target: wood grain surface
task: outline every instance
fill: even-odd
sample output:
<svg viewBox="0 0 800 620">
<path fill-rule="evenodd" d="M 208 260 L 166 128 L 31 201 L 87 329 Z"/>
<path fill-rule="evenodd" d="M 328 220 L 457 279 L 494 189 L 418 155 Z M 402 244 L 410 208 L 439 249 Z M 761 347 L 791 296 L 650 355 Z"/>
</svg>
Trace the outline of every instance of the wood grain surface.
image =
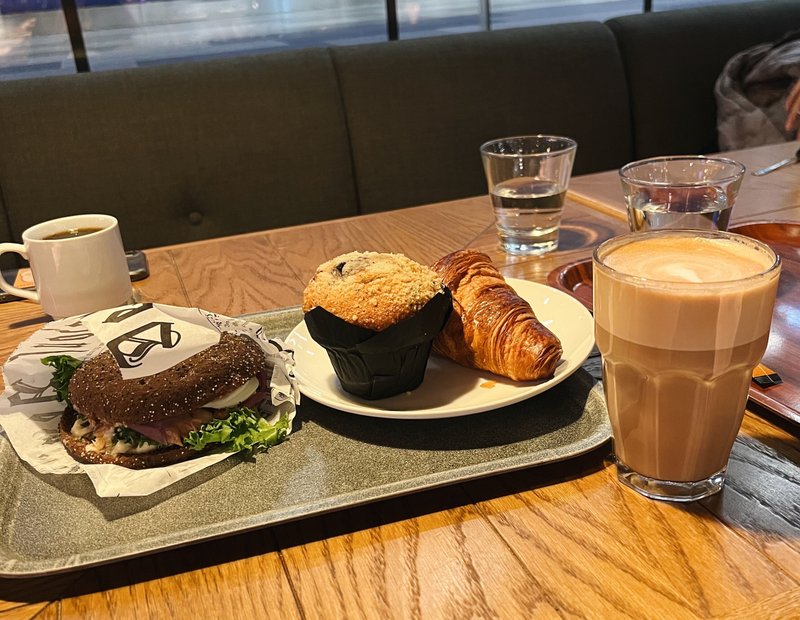
<svg viewBox="0 0 800 620">
<path fill-rule="evenodd" d="M 607 445 L 568 461 L 411 495 L 222 539 L 71 573 L 27 579 L 0 579 L 0 619 L 264 617 L 299 618 L 785 618 L 800 617 L 800 445 L 796 428 L 779 419 L 747 414 L 732 455 L 728 485 L 720 495 L 685 507 L 648 500 L 618 484 Z M 506 275 L 543 282 L 556 266 L 589 256 L 594 245 L 626 230 L 626 223 L 572 200 L 567 203 L 559 251 L 542 258 L 507 257 L 499 249 L 488 199 L 481 197 L 447 203 L 158 249 L 148 252 L 152 276 L 137 285 L 137 297 L 235 314 L 298 304 L 305 284 L 321 261 L 351 249 L 403 252 L 426 264 L 457 248 L 472 247 L 488 252 Z M 4 360 L 16 345 L 48 320 L 34 303 L 16 302 L 0 305 L 0 353 Z"/>
<path fill-rule="evenodd" d="M 694 506 L 685 507 L 650 501 L 617 484 L 614 469 L 610 467 L 601 473 L 568 483 L 540 488 L 531 493 L 505 496 L 480 505 L 511 547 L 515 549 L 550 598 L 560 598 L 566 609 L 596 617 L 647 617 L 656 608 L 663 617 L 712 617 L 792 587 L 796 582 L 729 529 L 718 527 L 718 521 Z M 572 607 L 574 601 L 585 601 L 588 606 Z M 609 581 L 621 584 L 620 588 L 608 588 Z"/>
<path fill-rule="evenodd" d="M 797 149 L 798 144 L 793 142 L 765 146 L 746 150 L 726 152 L 721 155 L 740 161 L 747 169 L 732 213 L 731 224 L 764 219 L 771 220 L 800 220 L 800 164 L 786 167 L 765 176 L 758 177 L 751 175 L 752 171 L 793 155 Z M 573 178 L 570 183 L 569 196 L 575 200 L 605 214 L 626 220 L 624 201 L 618 171 L 614 170 Z"/>
</svg>

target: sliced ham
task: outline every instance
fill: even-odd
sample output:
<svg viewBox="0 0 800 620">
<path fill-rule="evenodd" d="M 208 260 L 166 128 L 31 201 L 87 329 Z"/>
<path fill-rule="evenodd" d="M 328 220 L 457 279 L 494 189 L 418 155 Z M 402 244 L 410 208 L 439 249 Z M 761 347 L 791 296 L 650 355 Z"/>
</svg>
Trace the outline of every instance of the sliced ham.
<svg viewBox="0 0 800 620">
<path fill-rule="evenodd" d="M 269 397 L 269 393 L 267 392 L 256 391 L 256 392 L 243 402 L 241 406 L 247 407 L 253 409 L 257 409 L 257 407 Z"/>
<path fill-rule="evenodd" d="M 183 445 L 183 440 L 191 431 L 195 430 L 214 417 L 213 411 L 204 409 L 198 409 L 190 413 L 169 418 L 148 424 L 129 424 L 128 427 L 157 442 L 163 444 Z"/>
<path fill-rule="evenodd" d="M 269 398 L 270 394 L 270 376 L 268 371 L 265 370 L 258 373 L 257 376 L 259 383 L 257 390 L 240 405 L 247 407 L 257 409 L 260 404 Z"/>
<path fill-rule="evenodd" d="M 182 446 L 184 438 L 188 436 L 190 432 L 198 428 L 215 417 L 222 418 L 227 416 L 227 410 L 214 410 L 199 408 L 190 413 L 172 417 L 148 424 L 127 424 L 129 428 L 161 444 L 171 444 Z M 240 405 L 256 410 L 260 404 L 269 398 L 270 377 L 267 371 L 258 372 L 259 385 L 256 391 Z"/>
</svg>

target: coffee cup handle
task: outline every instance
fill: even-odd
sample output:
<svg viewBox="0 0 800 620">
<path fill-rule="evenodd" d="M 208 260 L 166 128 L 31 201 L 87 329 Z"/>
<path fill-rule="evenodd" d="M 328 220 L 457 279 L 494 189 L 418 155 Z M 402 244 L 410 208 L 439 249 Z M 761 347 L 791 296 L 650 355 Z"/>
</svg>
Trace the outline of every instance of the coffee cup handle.
<svg viewBox="0 0 800 620">
<path fill-rule="evenodd" d="M 13 286 L 7 282 L 5 278 L 0 273 L 0 289 L 8 293 L 21 298 L 29 299 L 38 303 L 40 300 L 38 293 L 34 290 L 24 290 Z M 17 253 L 27 260 L 28 256 L 24 245 L 12 243 L 0 243 L 0 255 L 10 252 Z"/>
</svg>

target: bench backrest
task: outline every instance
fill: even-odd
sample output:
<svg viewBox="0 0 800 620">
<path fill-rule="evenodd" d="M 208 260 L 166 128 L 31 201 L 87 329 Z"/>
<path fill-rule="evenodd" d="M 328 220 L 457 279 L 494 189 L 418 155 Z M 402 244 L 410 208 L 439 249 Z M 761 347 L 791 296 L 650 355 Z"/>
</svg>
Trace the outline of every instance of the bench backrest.
<svg viewBox="0 0 800 620">
<path fill-rule="evenodd" d="M 357 214 L 356 194 L 344 114 L 330 54 L 324 49 L 313 49 L 241 58 L 11 82 L 0 84 L 0 186 L 10 231 L 16 241 L 26 227 L 46 219 L 76 213 L 107 212 L 118 217 L 126 246 L 142 248 Z"/>
<path fill-rule="evenodd" d="M 627 90 L 622 63 L 612 34 L 604 24 L 587 22 L 441 37 L 332 49 L 346 111 L 361 211 L 372 212 L 486 193 L 486 188 L 479 151 L 480 144 L 494 138 L 534 133 L 568 135 L 578 141 L 574 173 L 578 174 L 616 167 L 633 158 Z"/>
<path fill-rule="evenodd" d="M 625 66 L 631 100 L 633 134 L 637 159 L 657 155 L 718 152 L 714 84 L 728 60 L 736 53 L 760 43 L 775 41 L 789 30 L 800 28 L 800 0 L 767 0 L 759 2 L 720 5 L 635 15 L 611 19 L 607 23 L 616 36 Z"/>
</svg>

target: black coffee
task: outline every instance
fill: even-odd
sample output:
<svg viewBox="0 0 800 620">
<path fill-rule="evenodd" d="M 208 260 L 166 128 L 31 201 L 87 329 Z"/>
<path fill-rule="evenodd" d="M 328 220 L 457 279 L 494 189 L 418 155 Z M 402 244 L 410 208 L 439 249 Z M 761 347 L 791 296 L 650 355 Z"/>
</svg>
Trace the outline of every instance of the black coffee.
<svg viewBox="0 0 800 620">
<path fill-rule="evenodd" d="M 84 227 L 80 228 L 72 228 L 49 235 L 43 238 L 45 240 L 58 240 L 79 237 L 103 230 L 102 228 L 96 227 Z"/>
</svg>

